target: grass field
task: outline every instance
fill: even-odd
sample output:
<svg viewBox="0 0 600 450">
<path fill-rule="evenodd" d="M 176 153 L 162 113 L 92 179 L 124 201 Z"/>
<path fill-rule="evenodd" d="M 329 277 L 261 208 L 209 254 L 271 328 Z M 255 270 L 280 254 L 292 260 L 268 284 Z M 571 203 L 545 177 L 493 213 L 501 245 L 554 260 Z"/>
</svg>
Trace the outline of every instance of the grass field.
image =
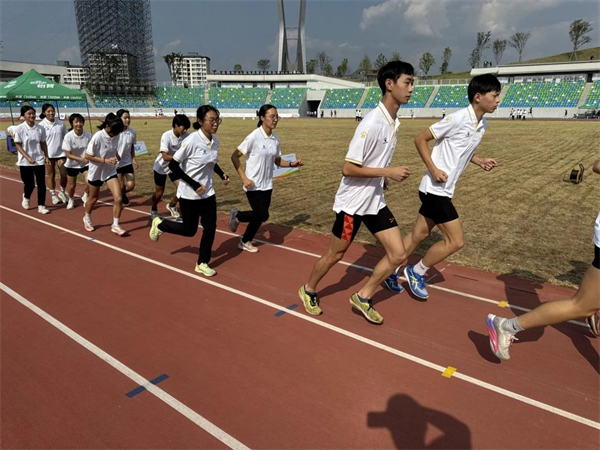
<svg viewBox="0 0 600 450">
<path fill-rule="evenodd" d="M 465 230 L 465 247 L 450 258 L 449 262 L 556 284 L 577 285 L 593 257 L 592 237 L 594 221 L 600 205 L 600 177 L 589 170 L 593 162 L 600 157 L 600 133 L 597 123 L 565 121 L 492 121 L 477 153 L 495 158 L 501 166 L 488 173 L 471 164 L 459 180 L 454 200 Z M 282 121 L 276 131 L 281 140 L 283 153 L 294 153 L 307 164 L 297 175 L 275 181 L 270 222 L 329 235 L 334 218 L 332 208 L 334 196 L 341 178 L 341 166 L 356 125 L 352 120 L 287 119 Z M 403 235 L 412 229 L 419 207 L 418 186 L 425 168 L 413 145 L 414 136 L 430 125 L 433 120 L 403 120 L 393 165 L 409 165 L 414 174 L 403 183 L 392 183 L 386 194 L 387 203 L 395 215 Z M 221 142 L 219 163 L 234 181 L 227 187 L 216 181 L 218 209 L 225 213 L 233 206 L 245 210 L 248 205 L 238 177 L 234 172 L 229 155 L 256 125 L 253 120 L 225 119 L 218 133 Z M 136 194 L 149 197 L 153 191 L 152 165 L 157 153 L 161 134 L 170 128 L 170 119 L 143 120 L 139 119 L 132 122 L 140 140 L 144 140 L 151 154 L 139 158 Z M 580 161 L 587 169 L 584 182 L 578 185 L 562 182 L 563 177 L 572 166 Z M 15 168 L 16 157 L 8 153 L 3 142 L 0 153 L 0 165 Z M 368 231 L 361 228 L 356 241 L 376 243 Z M 441 235 L 435 234 L 416 251 L 421 255 Z M 5 130 L 10 123 L 1 122 L 0 129 Z M 170 183 L 165 198 L 172 192 Z"/>
</svg>

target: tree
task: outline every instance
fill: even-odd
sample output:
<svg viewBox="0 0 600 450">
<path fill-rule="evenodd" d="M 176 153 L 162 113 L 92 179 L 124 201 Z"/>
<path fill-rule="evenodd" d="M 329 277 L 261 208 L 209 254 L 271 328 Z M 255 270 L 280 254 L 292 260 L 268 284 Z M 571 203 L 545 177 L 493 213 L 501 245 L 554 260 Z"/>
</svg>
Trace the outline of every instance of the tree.
<svg viewBox="0 0 600 450">
<path fill-rule="evenodd" d="M 427 52 L 422 55 L 422 56 L 419 62 L 419 67 L 423 72 L 426 78 L 431 67 L 435 64 L 435 60 L 432 54 L 428 52 Z"/>
<path fill-rule="evenodd" d="M 343 77 L 347 74 L 348 70 L 348 59 L 346 58 L 345 57 L 342 61 L 342 62 L 337 68 L 336 76 L 341 77 Z"/>
<path fill-rule="evenodd" d="M 506 40 L 502 40 L 498 39 L 494 41 L 492 49 L 495 61 L 496 61 L 496 65 L 498 66 L 502 58 L 504 52 L 506 48 L 507 42 Z"/>
<path fill-rule="evenodd" d="M 323 74 L 325 73 L 325 69 L 327 65 L 330 65 L 332 58 L 329 57 L 325 51 L 324 51 L 316 53 L 318 54 L 316 56 L 318 71 L 319 69 L 319 73 Z"/>
<path fill-rule="evenodd" d="M 478 48 L 474 48 L 468 60 L 469 64 L 471 68 L 475 68 L 478 64 L 481 58 Z"/>
<path fill-rule="evenodd" d="M 388 61 L 384 54 L 380 53 L 377 57 L 374 63 L 374 68 L 377 70 L 386 65 Z"/>
<path fill-rule="evenodd" d="M 518 53 L 520 63 L 522 60 L 522 54 L 527 42 L 531 36 L 531 32 L 523 33 L 525 32 L 517 32 L 509 38 L 508 45 L 516 49 Z"/>
<path fill-rule="evenodd" d="M 333 77 L 334 71 L 333 73 L 333 68 L 329 62 L 324 68 L 323 72 L 325 76 L 329 77 Z"/>
<path fill-rule="evenodd" d="M 257 63 L 257 67 L 259 70 L 264 72 L 269 70 L 270 68 L 270 60 L 266 59 L 260 59 Z"/>
<path fill-rule="evenodd" d="M 364 78 L 371 74 L 372 70 L 372 64 L 370 59 L 367 54 L 361 61 L 359 64 L 358 69 L 359 72 L 362 73 Z"/>
<path fill-rule="evenodd" d="M 448 73 L 448 68 L 450 59 L 452 55 L 452 51 L 449 46 L 444 49 L 443 58 L 443 62 L 440 68 L 440 71 L 442 75 Z"/>
<path fill-rule="evenodd" d="M 235 72 L 241 72 L 243 71 L 242 66 L 243 65 L 239 64 L 240 63 L 234 65 L 233 70 Z"/>
<path fill-rule="evenodd" d="M 308 61 L 306 65 L 307 73 L 310 74 L 314 74 L 316 70 L 317 65 L 317 61 L 316 59 L 312 59 Z"/>
<path fill-rule="evenodd" d="M 401 56 L 399 52 L 393 52 L 391 57 L 390 60 L 391 61 L 401 61 Z"/>
<path fill-rule="evenodd" d="M 163 58 L 168 67 L 169 72 L 171 80 L 175 85 L 181 79 L 181 75 L 183 68 L 183 63 L 184 61 L 182 53 L 173 52 L 164 56 Z"/>
<path fill-rule="evenodd" d="M 572 22 L 570 26 L 569 36 L 573 44 L 573 52 L 571 56 L 571 60 L 577 60 L 577 50 L 582 46 L 587 44 L 591 42 L 591 38 L 586 35 L 594 29 L 591 27 L 590 23 L 581 19 L 577 19 Z"/>
</svg>

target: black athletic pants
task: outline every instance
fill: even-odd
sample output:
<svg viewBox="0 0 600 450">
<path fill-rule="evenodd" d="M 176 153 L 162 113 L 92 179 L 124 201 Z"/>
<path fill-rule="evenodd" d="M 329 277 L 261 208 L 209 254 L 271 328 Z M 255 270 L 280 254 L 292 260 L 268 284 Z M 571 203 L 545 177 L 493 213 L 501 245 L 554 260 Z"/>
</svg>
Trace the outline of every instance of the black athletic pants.
<svg viewBox="0 0 600 450">
<path fill-rule="evenodd" d="M 271 202 L 272 190 L 268 190 L 264 191 L 247 191 L 246 194 L 252 211 L 238 212 L 237 219 L 241 222 L 247 222 L 249 223 L 243 236 L 242 240 L 244 243 L 252 241 L 261 225 L 269 219 L 269 209 Z"/>
<path fill-rule="evenodd" d="M 37 165 L 35 166 L 19 166 L 21 178 L 24 184 L 24 198 L 30 199 L 32 193 L 37 183 L 37 188 L 38 206 L 45 206 L 46 193 L 45 174 L 45 165 Z"/>
<path fill-rule="evenodd" d="M 180 235 L 188 237 L 192 237 L 197 233 L 199 220 L 203 228 L 199 249 L 199 253 L 198 264 L 210 262 L 212 247 L 215 236 L 217 221 L 217 213 L 216 196 L 214 195 L 205 199 L 195 200 L 191 200 L 180 198 L 179 202 L 182 218 L 182 222 L 175 222 L 164 219 L 158 227 L 162 232 Z"/>
</svg>

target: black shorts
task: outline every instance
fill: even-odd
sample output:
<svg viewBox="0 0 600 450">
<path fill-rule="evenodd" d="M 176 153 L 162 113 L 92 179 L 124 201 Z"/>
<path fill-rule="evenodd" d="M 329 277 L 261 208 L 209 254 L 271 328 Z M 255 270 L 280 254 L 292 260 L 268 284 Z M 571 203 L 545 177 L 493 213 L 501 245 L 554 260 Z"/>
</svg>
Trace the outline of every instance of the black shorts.
<svg viewBox="0 0 600 450">
<path fill-rule="evenodd" d="M 67 158 L 65 157 L 49 157 L 48 159 L 51 161 L 59 161 L 61 160 L 66 161 Z"/>
<path fill-rule="evenodd" d="M 600 249 L 598 246 L 594 246 L 595 248 L 595 255 L 594 259 L 592 263 L 592 266 L 598 269 L 600 269 Z"/>
<path fill-rule="evenodd" d="M 101 180 L 96 180 L 94 181 L 88 180 L 88 184 L 95 187 L 100 187 L 106 182 L 112 179 L 117 178 L 117 174 L 114 175 L 103 181 Z"/>
<path fill-rule="evenodd" d="M 332 230 L 333 235 L 340 239 L 349 242 L 353 242 L 362 222 L 374 236 L 377 233 L 397 226 L 397 222 L 389 208 L 386 206 L 380 210 L 376 215 L 350 215 L 342 211 L 336 214 L 336 218 Z"/>
<path fill-rule="evenodd" d="M 85 168 L 72 168 L 66 167 L 68 177 L 76 177 L 80 174 L 87 172 L 89 167 L 87 166 L 83 167 Z"/>
<path fill-rule="evenodd" d="M 134 174 L 134 171 L 133 164 L 129 164 L 129 165 L 117 168 L 117 174 Z"/>
<path fill-rule="evenodd" d="M 419 197 L 422 203 L 421 207 L 419 210 L 419 214 L 429 219 L 433 220 L 435 224 L 443 224 L 458 219 L 459 217 L 450 197 L 445 197 L 419 191 Z"/>
<path fill-rule="evenodd" d="M 163 175 L 158 173 L 159 172 L 154 171 L 154 179 L 155 185 L 161 187 L 165 187 L 166 183 L 167 175 Z M 172 172 L 168 174 L 169 179 L 173 182 L 177 181 L 180 178 L 177 176 Z"/>
</svg>

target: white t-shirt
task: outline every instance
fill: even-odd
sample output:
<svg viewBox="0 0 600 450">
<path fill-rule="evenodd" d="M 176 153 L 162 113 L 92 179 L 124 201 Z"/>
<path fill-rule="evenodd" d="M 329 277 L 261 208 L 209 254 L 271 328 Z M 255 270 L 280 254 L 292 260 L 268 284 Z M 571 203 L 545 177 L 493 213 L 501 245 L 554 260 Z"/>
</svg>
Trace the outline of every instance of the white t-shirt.
<svg viewBox="0 0 600 450">
<path fill-rule="evenodd" d="M 200 129 L 190 135 L 183 141 L 179 150 L 174 154 L 173 158 L 180 163 L 181 169 L 190 177 L 205 187 L 205 193 L 201 196 L 196 193 L 194 189 L 183 180 L 179 182 L 177 193 L 178 198 L 193 200 L 205 199 L 215 194 L 213 183 L 213 177 L 214 167 L 217 162 L 218 154 L 219 141 L 217 137 L 213 135 L 210 141 Z"/>
<path fill-rule="evenodd" d="M 595 246 L 600 247 L 600 213 L 599 213 L 596 219 L 595 223 L 594 232 L 594 236 L 593 241 Z"/>
<path fill-rule="evenodd" d="M 246 177 L 253 181 L 255 185 L 249 191 L 260 191 L 271 190 L 273 187 L 273 177 L 274 163 L 276 158 L 281 156 L 279 137 L 273 133 L 268 137 L 262 126 L 260 126 L 247 136 L 245 140 L 236 148 L 246 156 L 246 164 L 245 171 Z M 249 190 L 244 187 L 245 192 Z"/>
<path fill-rule="evenodd" d="M 160 152 L 155 161 L 153 170 L 162 175 L 168 175 L 172 171 L 168 168 L 169 162 L 163 158 L 163 153 L 173 156 L 181 146 L 182 142 L 189 136 L 188 132 L 183 133 L 180 137 L 175 136 L 172 129 L 162 134 L 160 148 Z"/>
<path fill-rule="evenodd" d="M 63 139 L 67 133 L 67 129 L 63 122 L 56 118 L 54 122 L 51 122 L 45 117 L 39 124 L 44 127 L 46 134 L 46 140 L 49 158 L 62 158 L 66 156 L 62 148 Z"/>
<path fill-rule="evenodd" d="M 35 160 L 34 164 L 30 164 L 18 151 L 18 159 L 16 165 L 21 166 L 36 166 L 45 164 L 44 154 L 41 148 L 40 142 L 46 142 L 46 133 L 44 128 L 38 124 L 34 124 L 33 127 L 29 127 L 25 121 L 14 130 L 14 142 L 21 145 L 25 153 Z"/>
<path fill-rule="evenodd" d="M 133 128 L 129 127 L 118 135 L 118 152 L 120 159 L 119 163 L 119 167 L 125 167 L 132 164 L 131 147 L 137 143 L 137 133 Z"/>
<path fill-rule="evenodd" d="M 14 136 L 17 129 L 19 125 L 12 125 L 7 128 L 7 133 L 10 135 Z"/>
<path fill-rule="evenodd" d="M 438 169 L 444 171 L 448 176 L 446 183 L 436 183 L 428 170 L 421 180 L 419 188 L 421 192 L 452 198 L 458 179 L 469 163 L 487 128 L 487 122 L 484 117 L 478 124 L 473 108 L 470 104 L 468 107 L 450 114 L 440 121 L 430 126 L 429 130 L 436 140 L 431 156 L 433 162 Z"/>
<path fill-rule="evenodd" d="M 104 130 L 100 130 L 93 135 L 86 149 L 86 154 L 97 157 L 107 159 L 117 156 L 119 135 L 112 137 Z M 117 174 L 115 165 L 98 162 L 89 160 L 88 181 L 105 181 L 109 178 Z"/>
<path fill-rule="evenodd" d="M 393 119 L 381 101 L 377 107 L 367 113 L 357 128 L 346 155 L 345 160 L 349 162 L 364 167 L 375 168 L 384 168 L 389 167 L 394 153 L 397 140 L 397 134 L 400 123 L 397 118 Z M 344 176 L 337 191 L 333 208 L 336 213 L 343 211 L 350 215 L 376 215 L 386 204 L 383 192 L 384 177 L 368 178 L 348 177 Z"/>
<path fill-rule="evenodd" d="M 85 158 L 85 152 L 92 137 L 90 133 L 84 130 L 81 136 L 78 136 L 73 129 L 72 131 L 68 132 L 63 141 L 62 149 L 66 152 L 67 151 L 71 152 L 72 155 L 78 157 Z M 68 157 L 65 163 L 65 167 L 70 168 L 75 168 L 79 169 L 88 166 L 89 161 L 82 162 L 70 159 Z"/>
</svg>

